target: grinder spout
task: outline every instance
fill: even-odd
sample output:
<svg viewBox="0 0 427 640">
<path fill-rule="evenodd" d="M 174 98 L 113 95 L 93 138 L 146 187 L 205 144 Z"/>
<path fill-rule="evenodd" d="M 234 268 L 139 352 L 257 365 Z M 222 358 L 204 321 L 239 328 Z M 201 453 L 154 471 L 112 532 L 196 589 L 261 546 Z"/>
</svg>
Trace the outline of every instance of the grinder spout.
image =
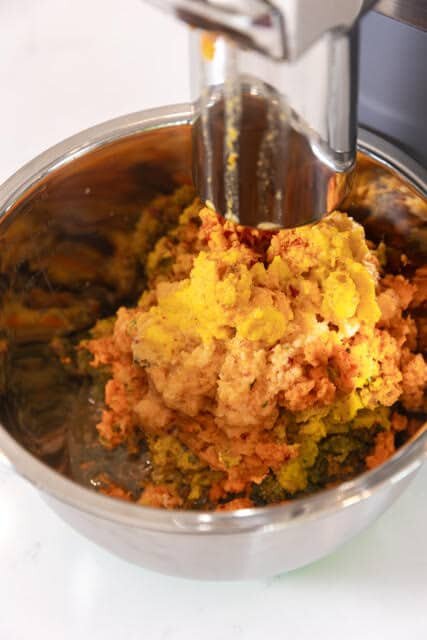
<svg viewBox="0 0 427 640">
<path fill-rule="evenodd" d="M 194 137 L 194 179 L 201 198 L 210 202 L 221 213 L 246 225 L 292 227 L 318 219 L 339 205 L 348 192 L 355 160 L 357 127 L 356 110 L 357 100 L 358 18 L 373 4 L 371 0 L 278 0 L 151 0 L 152 4 L 168 10 L 195 28 L 191 30 L 191 72 L 195 110 Z"/>
</svg>

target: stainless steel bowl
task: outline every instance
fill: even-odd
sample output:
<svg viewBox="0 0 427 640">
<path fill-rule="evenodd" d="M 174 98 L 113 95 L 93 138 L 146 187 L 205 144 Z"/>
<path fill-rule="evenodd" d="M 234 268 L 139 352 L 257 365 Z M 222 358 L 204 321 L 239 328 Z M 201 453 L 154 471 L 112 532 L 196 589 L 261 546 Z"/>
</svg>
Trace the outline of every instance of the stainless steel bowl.
<svg viewBox="0 0 427 640">
<path fill-rule="evenodd" d="M 133 505 L 95 493 L 60 473 L 65 439 L 60 421 L 47 433 L 41 433 L 24 423 L 19 433 L 6 405 L 8 380 L 2 380 L 7 392 L 3 399 L 0 444 L 4 463 L 8 463 L 41 491 L 43 497 L 60 516 L 78 531 L 120 556 L 146 567 L 166 574 L 204 579 L 242 579 L 269 576 L 300 567 L 330 553 L 374 521 L 405 489 L 427 456 L 427 435 L 425 431 L 404 446 L 384 465 L 330 490 L 278 506 L 246 509 L 230 513 L 167 511 Z M 108 244 L 95 240 L 108 227 L 123 228 L 155 192 L 168 190 L 175 184 L 190 179 L 192 113 L 188 105 L 153 110 L 119 118 L 83 132 L 55 146 L 22 168 L 0 188 L 0 252 L 12 275 L 2 283 L 4 294 L 21 294 L 36 286 L 31 278 L 25 281 L 25 266 L 30 256 L 41 258 L 40 277 L 47 277 L 42 262 L 55 252 L 55 246 L 48 242 L 49 234 L 61 232 L 79 260 L 77 239 L 90 237 L 107 261 L 109 254 Z M 366 131 L 360 131 L 359 145 L 363 163 L 371 162 L 373 174 L 384 177 L 392 173 L 417 189 L 421 198 L 427 194 L 427 173 L 396 148 Z M 392 194 L 383 192 L 377 210 L 390 212 L 390 220 L 407 239 L 408 245 L 416 254 L 425 244 L 422 215 L 410 210 L 397 191 L 394 195 L 395 206 L 390 206 Z M 90 281 L 82 282 L 74 287 L 72 295 L 83 297 L 89 307 L 94 290 L 112 306 L 130 294 L 111 287 L 107 292 Z M 357 191 L 349 207 L 363 212 L 365 205 L 357 201 Z M 97 276 L 102 280 L 103 264 Z"/>
</svg>

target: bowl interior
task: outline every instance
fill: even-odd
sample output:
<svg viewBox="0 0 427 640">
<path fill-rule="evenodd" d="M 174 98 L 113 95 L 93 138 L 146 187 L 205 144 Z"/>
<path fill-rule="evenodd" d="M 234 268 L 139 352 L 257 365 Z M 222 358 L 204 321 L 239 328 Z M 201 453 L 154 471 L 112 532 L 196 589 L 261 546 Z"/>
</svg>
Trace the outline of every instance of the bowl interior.
<svg viewBox="0 0 427 640">
<path fill-rule="evenodd" d="M 63 164 L 35 182 L 15 197 L 12 206 L 4 206 L 0 224 L 0 418 L 5 429 L 32 454 L 54 469 L 85 485 L 91 485 L 91 478 L 82 471 L 86 459 L 94 460 L 99 470 L 108 467 L 117 481 L 124 475 L 129 483 L 141 473 L 142 458 L 129 460 L 123 452 L 109 453 L 99 445 L 94 428 L 99 409 L 81 379 L 62 366 L 51 346 L 52 339 L 59 336 L 81 336 L 100 317 L 109 315 L 121 305 L 134 302 L 142 289 L 143 271 L 129 258 L 128 243 L 142 209 L 158 193 L 171 193 L 176 186 L 191 182 L 191 125 L 187 124 L 143 131 L 108 142 Z M 421 194 L 414 191 L 407 181 L 388 165 L 371 158 L 362 151 L 359 155 L 357 172 L 352 191 L 343 208 L 364 224 L 368 237 L 376 241 L 386 240 L 392 271 L 404 271 L 399 255 L 404 251 L 409 257 L 408 271 L 427 262 L 427 204 Z M 426 309 L 420 309 L 419 314 L 425 318 Z"/>
</svg>

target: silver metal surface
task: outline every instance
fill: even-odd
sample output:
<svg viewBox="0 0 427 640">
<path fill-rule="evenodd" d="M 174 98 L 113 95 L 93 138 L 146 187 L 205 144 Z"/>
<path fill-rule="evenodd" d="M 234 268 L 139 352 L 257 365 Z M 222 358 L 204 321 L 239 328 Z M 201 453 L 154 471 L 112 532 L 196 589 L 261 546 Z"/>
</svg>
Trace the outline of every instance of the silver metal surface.
<svg viewBox="0 0 427 640">
<path fill-rule="evenodd" d="M 199 116 L 199 126 L 195 127 L 194 177 L 197 189 L 203 199 L 211 201 L 222 214 L 232 213 L 243 225 L 254 226 L 266 222 L 285 227 L 297 226 L 322 217 L 325 213 L 338 207 L 350 188 L 356 146 L 357 62 L 357 32 L 329 31 L 294 62 L 278 62 L 255 51 L 240 49 L 223 37 L 218 37 L 215 43 L 215 55 L 208 59 L 201 53 L 204 34 L 192 32 L 193 93 Z M 236 176 L 235 199 L 231 204 L 226 190 L 231 167 L 226 159 L 230 137 L 233 141 L 234 157 L 233 170 Z M 229 105 L 239 104 L 239 120 L 228 121 Z M 234 96 L 226 91 L 227 86 L 234 86 Z"/>
<path fill-rule="evenodd" d="M 276 60 L 294 61 L 325 33 L 334 30 L 349 31 L 362 13 L 373 4 L 376 0 L 321 0 L 276 0 L 272 2 L 265 0 L 147 0 L 152 4 L 175 15 L 179 19 L 199 28 L 221 33 L 249 48 L 257 50 Z"/>
<path fill-rule="evenodd" d="M 284 33 L 285 49 L 288 60 L 295 60 L 304 53 L 320 38 L 326 33 L 334 31 L 347 32 L 351 30 L 363 11 L 367 10 L 374 0 L 341 0 L 337 2 L 333 0 L 323 0 L 319 2 L 315 0 L 276 0 L 273 4 L 282 17 Z"/>
<path fill-rule="evenodd" d="M 266 223 L 287 227 L 296 226 L 319 218 L 339 205 L 350 185 L 356 150 L 356 111 L 358 88 L 358 59 L 357 24 L 360 16 L 374 6 L 386 15 L 426 28 L 427 4 L 420 0 L 342 0 L 274 0 L 150 0 L 156 5 L 175 14 L 179 19 L 218 35 L 215 55 L 207 60 L 201 53 L 200 46 L 193 46 L 194 95 L 200 118 L 200 126 L 195 129 L 195 183 L 202 197 L 211 201 L 220 212 L 250 226 Z M 244 85 L 264 103 L 254 114 L 243 89 Z M 231 126 L 226 114 L 239 103 L 240 120 Z M 230 129 L 237 138 L 232 145 L 233 164 L 229 164 Z M 310 202 L 305 196 L 307 184 L 312 185 Z M 242 155 L 249 151 L 253 154 L 252 163 Z M 231 85 L 235 88 L 232 97 L 225 88 Z M 224 75 L 227 69 L 233 69 L 234 77 Z M 257 123 L 264 120 L 262 133 Z M 256 185 L 248 192 L 247 185 Z"/>
<path fill-rule="evenodd" d="M 389 17 L 411 25 L 424 30 L 427 30 L 427 4 L 425 0 L 379 0 L 375 6 L 375 10 Z"/>
<path fill-rule="evenodd" d="M 193 69 L 197 69 L 193 83 L 201 124 L 196 130 L 195 183 L 201 196 L 212 201 L 218 211 L 251 227 L 265 222 L 284 227 L 297 226 L 319 218 L 339 205 L 348 190 L 356 153 L 357 55 L 357 38 L 355 26 L 361 14 L 371 6 L 373 0 L 277 0 L 273 2 L 253 0 L 154 0 L 155 5 L 173 12 L 181 20 L 217 34 L 214 55 L 208 59 L 197 45 L 192 48 Z M 229 124 L 226 113 L 240 103 L 240 122 Z M 228 163 L 229 130 L 237 139 L 232 145 L 233 164 Z M 249 104 L 254 94 L 258 96 L 258 108 L 254 110 Z M 307 184 L 312 185 L 311 198 L 307 200 Z M 232 96 L 226 89 L 230 86 L 235 88 Z M 255 185 L 248 195 L 246 185 Z M 251 162 L 243 154 L 252 153 Z"/>
<path fill-rule="evenodd" d="M 120 556 L 148 568 L 169 574 L 204 579 L 242 579 L 273 575 L 302 566 L 331 552 L 371 523 L 393 502 L 408 484 L 427 456 L 427 431 L 400 450 L 382 466 L 336 488 L 278 506 L 246 509 L 230 513 L 167 511 L 139 506 L 112 499 L 88 490 L 61 475 L 33 456 L 12 437 L 4 427 L 0 425 L 0 449 L 17 471 L 39 489 L 46 500 L 63 519 L 89 538 Z M 73 164 L 87 160 L 104 149 L 108 150 L 113 142 L 131 140 L 145 132 L 151 137 L 145 153 L 154 153 L 161 145 L 155 139 L 168 127 L 193 124 L 193 114 L 190 106 L 184 105 L 125 116 L 83 132 L 61 143 L 30 162 L 0 187 L 0 227 L 8 222 L 16 207 L 45 180 L 57 180 L 65 173 L 72 175 Z M 427 173 L 392 146 L 383 144 L 381 139 L 361 131 L 358 146 L 366 154 L 393 168 L 425 196 L 427 192 Z M 190 158 L 180 163 L 178 158 L 168 155 L 170 143 L 163 150 L 173 173 L 190 163 Z M 142 159 L 138 154 L 132 161 L 140 171 Z M 116 163 L 113 145 L 112 157 Z"/>
<path fill-rule="evenodd" d="M 148 0 L 149 3 L 173 14 L 179 19 L 199 28 L 225 34 L 243 45 L 262 51 L 275 58 L 280 59 L 287 57 L 287 50 L 284 40 L 282 20 L 280 14 L 272 5 L 264 0 Z"/>
</svg>

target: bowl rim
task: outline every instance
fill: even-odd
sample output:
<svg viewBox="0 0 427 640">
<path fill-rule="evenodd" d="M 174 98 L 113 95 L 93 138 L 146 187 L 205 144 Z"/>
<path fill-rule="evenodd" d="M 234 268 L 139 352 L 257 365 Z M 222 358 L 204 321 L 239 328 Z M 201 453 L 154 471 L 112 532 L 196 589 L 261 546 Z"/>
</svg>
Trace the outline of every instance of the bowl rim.
<svg viewBox="0 0 427 640">
<path fill-rule="evenodd" d="M 304 520 L 322 517 L 332 512 L 349 507 L 363 501 L 386 485 L 398 483 L 418 470 L 427 456 L 427 430 L 423 429 L 413 441 L 403 446 L 384 464 L 336 487 L 282 504 L 242 509 L 230 512 L 167 510 L 133 504 L 97 493 L 56 472 L 31 454 L 15 440 L 0 423 L 0 464 L 3 459 L 22 476 L 41 491 L 73 508 L 99 518 L 133 527 L 164 532 L 190 534 L 233 534 L 245 531 L 276 529 L 291 526 Z M 170 126 L 191 125 L 195 116 L 191 104 L 180 104 L 146 110 L 118 117 L 80 132 L 48 149 L 26 164 L 0 186 L 0 222 L 21 198 L 25 197 L 40 180 L 78 158 L 116 141 L 136 134 Z M 427 197 L 427 171 L 395 145 L 366 129 L 359 127 L 358 150 L 392 170 L 412 185 L 423 197 Z"/>
</svg>

